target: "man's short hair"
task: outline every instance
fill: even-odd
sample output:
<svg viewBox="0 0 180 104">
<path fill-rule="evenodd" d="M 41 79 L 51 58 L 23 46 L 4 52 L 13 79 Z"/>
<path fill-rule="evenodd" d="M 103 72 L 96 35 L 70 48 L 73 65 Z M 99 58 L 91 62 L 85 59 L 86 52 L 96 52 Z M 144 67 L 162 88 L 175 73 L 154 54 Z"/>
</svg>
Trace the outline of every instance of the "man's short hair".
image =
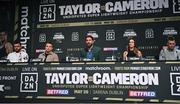
<svg viewBox="0 0 180 104">
<path fill-rule="evenodd" d="M 46 42 L 46 44 L 51 44 L 53 46 L 52 42 L 48 42 L 50 41 Z"/>
<path fill-rule="evenodd" d="M 167 41 L 175 41 L 175 38 L 173 36 L 169 36 L 167 39 Z"/>
<path fill-rule="evenodd" d="M 85 39 L 90 38 L 93 40 L 94 40 L 94 37 L 91 35 L 86 35 Z"/>
<path fill-rule="evenodd" d="M 0 33 L 2 32 L 6 33 L 4 34 L 7 35 L 7 31 L 5 29 L 1 28 L 0 29 Z"/>
<path fill-rule="evenodd" d="M 21 42 L 19 41 L 14 41 L 13 44 L 20 44 L 21 47 Z"/>
</svg>

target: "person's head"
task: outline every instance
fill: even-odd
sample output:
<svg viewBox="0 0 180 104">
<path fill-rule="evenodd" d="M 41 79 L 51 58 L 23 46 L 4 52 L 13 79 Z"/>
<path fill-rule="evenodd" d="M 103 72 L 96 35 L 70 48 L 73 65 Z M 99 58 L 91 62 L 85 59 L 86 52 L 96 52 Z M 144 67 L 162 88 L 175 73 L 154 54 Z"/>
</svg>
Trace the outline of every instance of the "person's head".
<svg viewBox="0 0 180 104">
<path fill-rule="evenodd" d="M 7 35 L 6 31 L 0 31 L 0 42 L 8 41 L 7 40 Z"/>
<path fill-rule="evenodd" d="M 85 38 L 85 42 L 87 47 L 91 47 L 94 43 L 94 39 L 91 35 L 87 35 Z"/>
<path fill-rule="evenodd" d="M 19 52 L 20 52 L 22 47 L 20 41 L 15 41 L 13 45 L 14 49 L 14 51 L 18 53 Z"/>
<path fill-rule="evenodd" d="M 138 48 L 136 46 L 136 42 L 134 38 L 130 37 L 128 40 L 128 49 L 126 50 L 131 51 L 132 51 L 138 56 L 139 56 L 139 52 L 140 52 Z"/>
<path fill-rule="evenodd" d="M 90 36 L 92 35 L 87 35 L 85 38 L 85 42 L 87 47 L 91 47 L 94 43 L 94 37 Z"/>
<path fill-rule="evenodd" d="M 128 43 L 128 48 L 130 48 L 131 49 L 136 47 L 135 44 L 135 39 L 131 38 L 129 38 Z"/>
<path fill-rule="evenodd" d="M 170 50 L 174 50 L 174 49 L 176 45 L 175 38 L 173 37 L 168 37 L 167 42 L 167 48 Z"/>
<path fill-rule="evenodd" d="M 45 53 L 49 53 L 52 52 L 53 48 L 53 44 L 51 42 L 47 42 L 45 46 Z"/>
</svg>

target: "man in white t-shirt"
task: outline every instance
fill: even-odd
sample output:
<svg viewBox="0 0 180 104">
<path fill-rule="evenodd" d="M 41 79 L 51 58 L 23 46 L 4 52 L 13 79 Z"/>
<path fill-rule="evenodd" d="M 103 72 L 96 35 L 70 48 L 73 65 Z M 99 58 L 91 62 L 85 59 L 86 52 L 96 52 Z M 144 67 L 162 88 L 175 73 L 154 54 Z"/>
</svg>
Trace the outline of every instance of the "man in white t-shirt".
<svg viewBox="0 0 180 104">
<path fill-rule="evenodd" d="M 162 49 L 159 55 L 159 60 L 180 60 L 180 52 L 177 48 L 176 50 L 176 43 L 175 38 L 170 36 L 171 37 L 168 37 L 167 43 L 167 47 Z"/>
<path fill-rule="evenodd" d="M 28 62 L 29 56 L 28 58 L 28 54 L 24 51 L 22 49 L 21 43 L 17 41 L 18 42 L 15 42 L 13 46 L 14 46 L 14 52 L 8 54 L 7 59 L 11 62 Z"/>
</svg>

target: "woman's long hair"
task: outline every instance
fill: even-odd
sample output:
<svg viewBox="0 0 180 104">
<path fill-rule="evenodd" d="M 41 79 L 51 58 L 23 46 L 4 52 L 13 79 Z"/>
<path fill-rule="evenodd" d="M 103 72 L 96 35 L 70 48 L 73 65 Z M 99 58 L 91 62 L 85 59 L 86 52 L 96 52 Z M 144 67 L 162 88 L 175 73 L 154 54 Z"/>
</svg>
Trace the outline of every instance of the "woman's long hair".
<svg viewBox="0 0 180 104">
<path fill-rule="evenodd" d="M 139 49 L 136 47 L 136 42 L 134 38 L 130 37 L 128 40 L 127 52 L 128 51 L 129 53 L 130 49 L 129 44 L 130 40 L 134 40 L 134 46 L 133 53 L 137 54 L 135 55 L 138 56 Z"/>
</svg>

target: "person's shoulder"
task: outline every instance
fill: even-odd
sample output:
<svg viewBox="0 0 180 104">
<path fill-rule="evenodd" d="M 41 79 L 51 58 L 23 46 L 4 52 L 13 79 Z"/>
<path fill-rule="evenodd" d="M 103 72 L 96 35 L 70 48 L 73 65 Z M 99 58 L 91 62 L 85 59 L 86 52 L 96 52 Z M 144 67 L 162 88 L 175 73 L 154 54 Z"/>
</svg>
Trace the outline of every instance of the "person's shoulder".
<svg viewBox="0 0 180 104">
<path fill-rule="evenodd" d="M 98 50 L 102 49 L 100 47 L 96 46 L 94 46 L 94 49 Z"/>
<path fill-rule="evenodd" d="M 56 53 L 52 52 L 50 53 L 53 55 L 58 55 Z"/>
<path fill-rule="evenodd" d="M 28 52 L 22 51 L 21 53 L 26 55 L 27 53 Z"/>
<path fill-rule="evenodd" d="M 161 48 L 160 52 L 164 52 L 169 50 L 166 49 L 168 48 L 164 46 L 164 47 Z"/>
<path fill-rule="evenodd" d="M 10 56 L 11 56 L 15 54 L 15 52 L 12 52 L 7 55 Z"/>
<path fill-rule="evenodd" d="M 180 53 L 180 50 L 176 48 L 175 51 L 178 53 Z"/>
<path fill-rule="evenodd" d="M 45 54 L 44 53 L 40 53 L 39 56 L 44 56 Z"/>
<path fill-rule="evenodd" d="M 52 55 L 54 57 L 58 57 L 58 55 L 57 54 L 53 52 Z"/>
</svg>

